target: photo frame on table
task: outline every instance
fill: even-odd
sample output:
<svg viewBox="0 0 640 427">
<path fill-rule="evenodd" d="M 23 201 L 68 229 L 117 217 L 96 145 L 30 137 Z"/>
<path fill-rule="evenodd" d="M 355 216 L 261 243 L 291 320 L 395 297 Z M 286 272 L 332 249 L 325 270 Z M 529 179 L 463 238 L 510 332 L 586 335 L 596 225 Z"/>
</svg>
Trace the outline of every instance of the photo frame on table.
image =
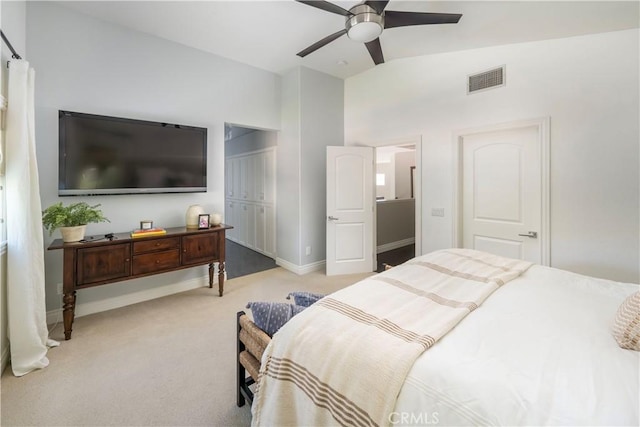
<svg viewBox="0 0 640 427">
<path fill-rule="evenodd" d="M 210 215 L 208 214 L 199 214 L 198 217 L 198 229 L 206 229 L 210 228 Z"/>
</svg>

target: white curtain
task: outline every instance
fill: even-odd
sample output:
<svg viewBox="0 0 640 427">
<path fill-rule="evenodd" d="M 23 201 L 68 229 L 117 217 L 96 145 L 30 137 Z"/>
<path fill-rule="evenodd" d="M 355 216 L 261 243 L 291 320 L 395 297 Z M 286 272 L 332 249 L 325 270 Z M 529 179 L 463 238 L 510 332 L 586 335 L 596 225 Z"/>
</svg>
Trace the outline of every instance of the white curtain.
<svg viewBox="0 0 640 427">
<path fill-rule="evenodd" d="M 21 376 L 37 369 L 45 367 L 50 363 L 46 356 L 48 347 L 60 344 L 48 339 L 46 319 L 43 232 L 35 142 L 34 119 L 34 70 L 29 67 L 29 62 L 22 60 L 11 60 L 9 67 L 9 82 L 7 98 L 5 158 L 6 162 L 7 230 L 7 293 L 8 333 L 10 344 L 11 365 L 14 375 Z"/>
</svg>

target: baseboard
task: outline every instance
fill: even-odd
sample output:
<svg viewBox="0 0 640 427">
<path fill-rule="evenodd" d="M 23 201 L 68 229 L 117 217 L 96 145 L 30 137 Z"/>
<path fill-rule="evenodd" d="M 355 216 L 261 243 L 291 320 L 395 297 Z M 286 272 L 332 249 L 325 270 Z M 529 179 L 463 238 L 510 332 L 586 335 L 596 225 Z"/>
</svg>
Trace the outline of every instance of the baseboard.
<svg viewBox="0 0 640 427">
<path fill-rule="evenodd" d="M 316 271 L 324 270 L 326 262 L 324 260 L 313 263 L 300 266 L 296 265 L 281 258 L 276 258 L 276 264 L 298 275 L 304 275 Z"/>
<path fill-rule="evenodd" d="M 415 237 L 411 237 L 411 238 L 401 240 L 381 245 L 376 247 L 376 253 L 379 253 L 384 252 L 402 247 L 413 244 L 415 244 Z"/>
<path fill-rule="evenodd" d="M 139 292 L 128 294 L 86 303 L 77 303 L 75 310 L 75 317 L 81 317 L 87 315 L 114 309 L 182 292 L 208 286 L 208 274 L 204 276 L 164 286 L 144 290 Z M 50 325 L 62 321 L 62 308 L 53 310 L 47 312 L 47 324 Z M 217 285 L 217 273 L 214 277 L 214 285 Z"/>
</svg>

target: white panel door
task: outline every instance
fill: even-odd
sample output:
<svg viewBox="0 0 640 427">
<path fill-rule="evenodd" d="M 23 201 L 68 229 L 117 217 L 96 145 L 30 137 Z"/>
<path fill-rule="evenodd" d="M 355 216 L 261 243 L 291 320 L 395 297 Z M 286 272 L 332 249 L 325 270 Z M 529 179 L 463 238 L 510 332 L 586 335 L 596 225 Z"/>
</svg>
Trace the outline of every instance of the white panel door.
<svg viewBox="0 0 640 427">
<path fill-rule="evenodd" d="M 234 228 L 227 230 L 226 235 L 227 238 L 235 242 L 239 241 L 238 240 L 238 232 L 237 209 L 237 203 L 233 201 L 227 200 L 225 210 L 225 217 L 224 222 L 225 224 L 233 226 Z"/>
<path fill-rule="evenodd" d="M 266 177 L 265 174 L 265 158 L 264 153 L 257 153 L 252 155 L 253 161 L 252 177 L 254 184 L 254 200 L 262 202 L 265 201 L 265 194 L 264 189 Z"/>
<path fill-rule="evenodd" d="M 266 231 L 267 227 L 265 207 L 261 205 L 256 205 L 255 220 L 256 221 L 255 228 L 255 250 L 262 253 L 266 253 Z"/>
<path fill-rule="evenodd" d="M 372 147 L 336 147 L 328 146 L 327 151 L 327 223 L 326 232 L 327 236 L 326 271 L 327 275 L 347 274 L 374 271 L 373 227 L 374 193 L 373 163 L 374 153 Z"/>
<path fill-rule="evenodd" d="M 240 215 L 239 225 L 240 243 L 252 249 L 255 249 L 256 239 L 256 224 L 255 205 L 247 203 L 240 204 Z"/>
<path fill-rule="evenodd" d="M 538 128 L 534 126 L 523 127 L 466 135 L 462 138 L 462 227 L 463 247 L 481 250 L 513 258 L 524 259 L 537 263 L 542 261 L 541 229 L 542 177 Z"/>
<path fill-rule="evenodd" d="M 239 197 L 244 200 L 255 200 L 254 193 L 254 188 L 255 184 L 254 177 L 254 156 L 244 156 L 239 158 L 240 168 L 240 183 L 241 189 Z"/>
<path fill-rule="evenodd" d="M 248 216 L 248 212 L 245 203 L 237 203 L 236 205 L 237 213 L 236 211 L 237 229 L 237 238 L 238 243 L 242 245 L 247 246 L 247 236 Z"/>
<path fill-rule="evenodd" d="M 241 187 L 242 175 L 241 176 L 242 170 L 240 160 L 240 158 L 234 158 L 229 161 L 231 166 L 232 180 L 231 194 L 229 197 L 238 199 L 243 197 L 241 193 L 242 189 Z"/>
<path fill-rule="evenodd" d="M 274 224 L 273 207 L 266 205 L 256 205 L 256 210 L 255 214 L 256 222 L 256 231 L 255 250 L 256 250 L 272 258 L 275 254 Z"/>
<path fill-rule="evenodd" d="M 234 167 L 235 163 L 234 163 L 233 159 L 227 159 L 225 162 L 225 197 L 230 197 L 230 198 L 234 197 L 233 187 L 234 181 Z"/>
</svg>

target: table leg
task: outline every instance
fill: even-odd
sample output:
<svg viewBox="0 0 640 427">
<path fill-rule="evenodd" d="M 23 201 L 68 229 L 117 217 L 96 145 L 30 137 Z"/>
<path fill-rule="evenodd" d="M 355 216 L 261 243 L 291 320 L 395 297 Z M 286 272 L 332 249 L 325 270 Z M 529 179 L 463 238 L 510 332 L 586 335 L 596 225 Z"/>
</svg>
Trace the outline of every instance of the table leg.
<svg viewBox="0 0 640 427">
<path fill-rule="evenodd" d="M 224 266 L 224 262 L 219 262 L 218 282 L 219 282 L 219 296 L 221 297 L 223 296 L 224 282 L 224 274 L 225 270 Z"/>
<path fill-rule="evenodd" d="M 71 291 L 73 292 L 63 294 L 63 312 L 64 330 L 65 340 L 71 340 L 72 326 L 74 319 L 76 296 L 76 291 Z"/>
<path fill-rule="evenodd" d="M 214 263 L 210 263 L 209 266 L 209 288 L 211 288 L 213 287 L 214 269 Z"/>
</svg>

